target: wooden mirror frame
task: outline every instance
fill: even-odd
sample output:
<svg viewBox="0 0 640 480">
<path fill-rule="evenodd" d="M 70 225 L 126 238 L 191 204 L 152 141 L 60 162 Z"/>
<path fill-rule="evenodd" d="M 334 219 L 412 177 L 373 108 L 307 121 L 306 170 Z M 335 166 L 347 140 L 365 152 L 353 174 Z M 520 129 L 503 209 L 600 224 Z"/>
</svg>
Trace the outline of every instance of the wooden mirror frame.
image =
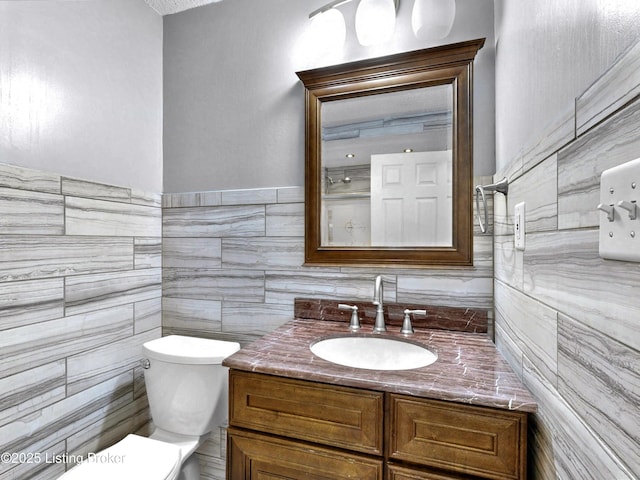
<svg viewBox="0 0 640 480">
<path fill-rule="evenodd" d="M 484 38 L 464 42 L 305 71 L 296 73 L 305 86 L 306 131 L 305 136 L 305 266 L 393 266 L 399 268 L 435 266 L 473 266 L 473 207 L 472 203 L 473 161 L 473 60 L 484 43 Z M 444 247 L 377 247 L 322 246 L 321 241 L 321 124 L 321 103 L 361 96 L 386 93 L 451 83 L 453 90 L 453 109 L 452 148 L 453 152 L 452 219 L 452 245 Z"/>
</svg>

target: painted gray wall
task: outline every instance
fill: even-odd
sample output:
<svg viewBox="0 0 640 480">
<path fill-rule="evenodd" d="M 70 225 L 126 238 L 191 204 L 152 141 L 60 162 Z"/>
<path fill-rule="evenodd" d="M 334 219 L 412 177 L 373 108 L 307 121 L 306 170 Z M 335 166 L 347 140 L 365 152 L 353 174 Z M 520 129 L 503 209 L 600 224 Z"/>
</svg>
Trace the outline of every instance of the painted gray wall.
<svg viewBox="0 0 640 480">
<path fill-rule="evenodd" d="M 90 0 L 83 1 L 0 1 L 0 141 L 0 162 L 101 182 L 132 187 L 151 192 L 161 192 L 162 183 L 162 18 L 141 0 Z"/>
<path fill-rule="evenodd" d="M 590 0 L 569 0 L 557 1 L 539 0 L 519 1 L 495 0 L 496 55 L 500 58 L 496 63 L 496 171 L 502 169 L 518 156 L 550 126 L 551 120 L 567 114 L 573 107 L 576 94 L 583 91 L 636 39 L 640 37 L 640 3 L 632 1 Z"/>
<path fill-rule="evenodd" d="M 476 176 L 494 173 L 494 73 L 493 0 L 458 0 L 455 24 L 449 36 L 443 40 L 428 42 L 417 40 L 411 30 L 410 23 L 413 0 L 403 0 L 400 5 L 394 38 L 382 47 L 363 47 L 358 44 L 353 28 L 357 1 L 341 6 L 347 25 L 347 39 L 344 48 L 331 57 L 316 58 L 303 48 L 303 39 L 309 24 L 308 13 L 325 4 L 326 0 L 301 1 L 293 0 L 228 0 L 164 17 L 164 192 L 180 192 L 304 185 L 304 90 L 294 72 L 301 70 L 483 37 L 488 38 L 476 61 L 475 104 L 475 144 Z"/>
</svg>

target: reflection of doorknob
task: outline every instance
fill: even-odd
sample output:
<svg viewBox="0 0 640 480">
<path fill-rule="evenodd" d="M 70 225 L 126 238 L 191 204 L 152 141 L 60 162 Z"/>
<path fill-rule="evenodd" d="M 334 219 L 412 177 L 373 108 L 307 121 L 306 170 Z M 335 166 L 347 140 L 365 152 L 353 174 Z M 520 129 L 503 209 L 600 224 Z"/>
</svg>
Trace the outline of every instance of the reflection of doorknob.
<svg viewBox="0 0 640 480">
<path fill-rule="evenodd" d="M 353 221 L 348 221 L 345 225 L 345 227 L 344 227 L 347 232 L 351 233 L 354 228 L 352 222 Z"/>
</svg>

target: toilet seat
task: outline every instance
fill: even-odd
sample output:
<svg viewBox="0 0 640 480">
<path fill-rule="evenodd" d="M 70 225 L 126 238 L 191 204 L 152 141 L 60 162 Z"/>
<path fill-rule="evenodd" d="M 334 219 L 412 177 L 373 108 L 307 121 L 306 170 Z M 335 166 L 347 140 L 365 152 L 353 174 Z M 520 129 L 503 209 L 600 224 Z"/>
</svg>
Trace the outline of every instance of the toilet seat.
<svg viewBox="0 0 640 480">
<path fill-rule="evenodd" d="M 58 480 L 137 480 L 141 479 L 150 480 L 172 480 L 178 477 L 182 461 L 181 448 L 176 445 L 136 435 L 130 434 L 121 441 L 106 449 L 95 454 L 90 454 L 84 461 L 61 476 Z"/>
</svg>

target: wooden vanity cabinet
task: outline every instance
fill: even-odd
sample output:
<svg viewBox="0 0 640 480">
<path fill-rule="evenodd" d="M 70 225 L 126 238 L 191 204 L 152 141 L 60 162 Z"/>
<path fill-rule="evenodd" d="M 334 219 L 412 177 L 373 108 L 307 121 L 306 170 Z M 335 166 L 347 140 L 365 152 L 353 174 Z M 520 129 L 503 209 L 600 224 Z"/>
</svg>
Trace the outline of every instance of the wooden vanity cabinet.
<svg viewBox="0 0 640 480">
<path fill-rule="evenodd" d="M 484 479 L 517 480 L 526 479 L 526 413 L 479 407 L 361 389 L 319 383 L 235 370 L 231 370 L 229 376 L 229 420 L 227 458 L 227 480 L 287 479 L 438 480 Z"/>
</svg>

